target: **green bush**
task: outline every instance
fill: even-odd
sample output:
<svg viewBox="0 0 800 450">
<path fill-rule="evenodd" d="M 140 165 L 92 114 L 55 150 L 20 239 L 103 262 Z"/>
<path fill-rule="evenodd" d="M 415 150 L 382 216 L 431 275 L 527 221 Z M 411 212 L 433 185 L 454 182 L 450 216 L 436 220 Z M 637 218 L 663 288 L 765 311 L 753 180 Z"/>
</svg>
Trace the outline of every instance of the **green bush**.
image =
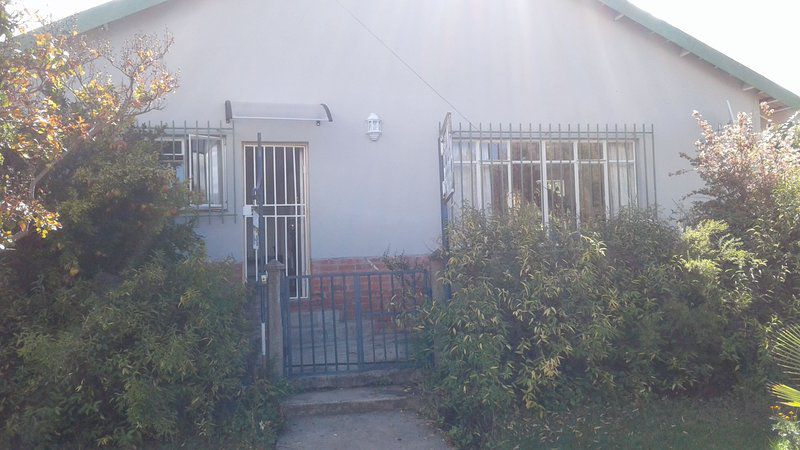
<svg viewBox="0 0 800 450">
<path fill-rule="evenodd" d="M 511 432 L 519 434 L 520 418 L 553 414 L 590 401 L 646 399 L 654 395 L 707 394 L 728 389 L 745 378 L 761 376 L 763 327 L 749 315 L 752 299 L 748 281 L 760 262 L 743 249 L 740 241 L 727 235 L 726 225 L 709 220 L 682 234 L 644 212 L 627 211 L 615 219 L 577 233 L 568 226 L 554 223 L 546 233 L 536 210 L 519 209 L 502 216 L 487 216 L 477 211 L 466 211 L 460 221 L 449 230 L 450 246 L 444 280 L 454 288 L 450 302 L 435 301 L 422 312 L 422 328 L 435 353 L 436 363 L 430 370 L 427 383 L 439 415 L 450 428 L 452 437 L 462 446 L 486 445 L 497 437 Z"/>
<path fill-rule="evenodd" d="M 697 143 L 697 154 L 692 156 L 685 155 L 694 170 L 704 182 L 704 187 L 694 192 L 695 199 L 691 213 L 686 222 L 695 225 L 702 220 L 716 220 L 728 223 L 732 234 L 741 239 L 745 249 L 765 262 L 754 275 L 754 291 L 755 313 L 760 321 L 779 320 L 785 323 L 797 323 L 800 319 L 797 306 L 800 299 L 800 185 L 800 117 L 796 115 L 781 125 L 771 121 L 772 113 L 764 104 L 761 115 L 766 119 L 766 127 L 758 131 L 752 116 L 741 113 L 736 120 L 717 130 L 697 114 L 702 136 Z"/>
<path fill-rule="evenodd" d="M 746 247 L 764 261 L 764 265 L 755 275 L 759 298 L 760 316 L 765 320 L 770 316 L 776 316 L 785 324 L 800 323 L 798 307 L 800 303 L 800 167 L 786 174 L 772 194 L 773 208 L 767 213 L 760 215 L 744 237 Z"/>
<path fill-rule="evenodd" d="M 39 289 L 26 300 L 62 311 L 58 326 L 25 328 L 16 335 L 15 358 L 19 364 L 13 374 L 6 407 L 9 413 L 4 430 L 14 443 L 29 446 L 78 442 L 93 445 L 135 445 L 149 439 L 183 439 L 194 436 L 213 437 L 236 431 L 230 427 L 262 423 L 270 425 L 264 436 L 267 440 L 277 421 L 275 389 L 263 385 L 248 389 L 243 384 L 250 352 L 249 325 L 243 314 L 245 295 L 229 264 L 208 264 L 200 254 L 176 261 L 157 255 L 140 267 L 124 274 L 119 285 L 105 293 L 95 293 L 89 284 L 79 283 L 72 288 L 55 293 Z M 273 398 L 249 424 L 230 422 L 243 414 L 242 406 L 257 390 L 263 390 Z M 77 315 L 66 311 L 76 304 L 83 313 Z"/>
<path fill-rule="evenodd" d="M 184 193 L 175 187 L 174 173 L 158 163 L 158 150 L 150 136 L 133 133 L 122 142 L 102 144 L 71 153 L 71 160 L 50 184 L 62 212 L 63 228 L 44 240 L 35 236 L 19 241 L 16 251 L 0 254 L 0 424 L 0 447 L 125 447 L 233 440 L 232 446 L 264 445 L 274 440 L 280 421 L 277 407 L 280 390 L 269 379 L 254 379 L 249 362 L 253 361 L 252 330 L 245 311 L 246 292 L 231 262 L 207 262 L 201 240 L 192 231 L 191 224 L 176 224 L 175 215 L 186 206 Z"/>
</svg>

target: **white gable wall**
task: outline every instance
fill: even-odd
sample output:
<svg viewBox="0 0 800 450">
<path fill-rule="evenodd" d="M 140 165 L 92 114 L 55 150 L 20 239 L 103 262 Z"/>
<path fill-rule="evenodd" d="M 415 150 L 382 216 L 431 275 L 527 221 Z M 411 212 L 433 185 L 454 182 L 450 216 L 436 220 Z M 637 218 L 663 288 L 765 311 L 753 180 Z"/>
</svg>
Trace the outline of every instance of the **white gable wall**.
<svg viewBox="0 0 800 450">
<path fill-rule="evenodd" d="M 136 32 L 161 33 L 166 29 L 176 37 L 167 65 L 180 71 L 180 89 L 168 99 L 167 109 L 151 114 L 149 120 L 224 121 L 224 100 L 282 103 L 328 103 L 334 118 L 333 124 L 236 121 L 236 142 L 228 146 L 230 163 L 236 162 L 236 186 L 228 175 L 228 199 L 236 188 L 238 205 L 230 204 L 229 218 L 200 219 L 198 232 L 207 236 L 209 252 L 215 258 L 230 256 L 242 261 L 244 245 L 243 223 L 240 218 L 243 189 L 241 141 L 253 141 L 259 131 L 266 141 L 308 142 L 311 253 L 313 258 L 380 255 L 387 247 L 410 254 L 427 254 L 438 245 L 440 226 L 438 194 L 437 123 L 451 110 L 456 123 L 465 119 L 416 77 L 333 0 L 174 0 L 109 25 L 109 30 L 95 33 L 117 44 Z M 697 108 L 713 123 L 728 122 L 727 99 L 736 111 L 757 112 L 756 93 L 741 90 L 741 83 L 692 56 L 681 58 L 679 49 L 626 20 L 614 21 L 614 13 L 593 0 L 407 0 L 402 2 L 340 0 L 472 122 L 567 124 L 654 124 L 659 202 L 667 214 L 698 181 L 690 176 L 674 177 L 667 175 L 687 166 L 678 152 L 691 152 L 699 131 L 690 114 Z M 377 143 L 367 140 L 364 119 L 373 111 L 384 119 L 384 134 Z"/>
</svg>

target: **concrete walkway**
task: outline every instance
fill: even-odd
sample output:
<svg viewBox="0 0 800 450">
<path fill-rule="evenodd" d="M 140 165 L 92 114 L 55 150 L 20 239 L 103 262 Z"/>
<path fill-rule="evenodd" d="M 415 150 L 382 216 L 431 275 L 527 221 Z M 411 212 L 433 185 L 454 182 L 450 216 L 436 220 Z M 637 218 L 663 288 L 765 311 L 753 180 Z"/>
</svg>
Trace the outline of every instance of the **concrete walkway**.
<svg viewBox="0 0 800 450">
<path fill-rule="evenodd" d="M 411 411 L 394 411 L 307 417 L 289 419 L 286 430 L 277 443 L 277 449 L 308 449 L 355 450 L 400 449 L 438 450 L 451 449 L 442 436 L 441 432 Z"/>
<path fill-rule="evenodd" d="M 382 387 L 366 387 L 313 391 L 299 394 L 285 402 L 283 408 L 287 418 L 287 427 L 277 443 L 277 449 L 339 449 L 343 450 L 408 449 L 451 449 L 438 429 L 418 415 L 412 406 L 416 403 L 399 388 L 392 386 Z"/>
</svg>

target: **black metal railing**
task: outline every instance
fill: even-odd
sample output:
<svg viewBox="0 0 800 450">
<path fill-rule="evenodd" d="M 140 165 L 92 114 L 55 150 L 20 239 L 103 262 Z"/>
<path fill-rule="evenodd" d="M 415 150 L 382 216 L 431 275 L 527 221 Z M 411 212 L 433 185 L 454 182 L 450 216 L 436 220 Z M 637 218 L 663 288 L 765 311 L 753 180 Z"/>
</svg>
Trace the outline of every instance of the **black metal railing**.
<svg viewBox="0 0 800 450">
<path fill-rule="evenodd" d="M 350 273 L 283 277 L 281 307 L 283 319 L 284 371 L 287 376 L 337 373 L 413 366 L 419 361 L 415 349 L 415 337 L 412 330 L 419 308 L 431 297 L 428 271 L 423 270 Z M 295 298 L 289 288 L 293 286 L 303 286 L 299 291 L 308 295 Z"/>
</svg>

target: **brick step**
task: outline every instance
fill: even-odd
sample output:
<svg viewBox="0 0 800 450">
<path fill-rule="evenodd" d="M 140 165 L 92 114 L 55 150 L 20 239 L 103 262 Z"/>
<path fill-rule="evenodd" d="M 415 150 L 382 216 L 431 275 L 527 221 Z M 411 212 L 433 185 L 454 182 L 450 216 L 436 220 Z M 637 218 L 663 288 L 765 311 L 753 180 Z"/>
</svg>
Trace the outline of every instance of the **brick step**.
<svg viewBox="0 0 800 450">
<path fill-rule="evenodd" d="M 416 399 L 403 388 L 399 386 L 387 386 L 385 387 L 364 387 L 309 391 L 291 397 L 282 404 L 282 411 L 286 417 L 302 417 L 328 415 L 368 413 L 383 411 L 397 411 L 417 408 Z"/>
</svg>

